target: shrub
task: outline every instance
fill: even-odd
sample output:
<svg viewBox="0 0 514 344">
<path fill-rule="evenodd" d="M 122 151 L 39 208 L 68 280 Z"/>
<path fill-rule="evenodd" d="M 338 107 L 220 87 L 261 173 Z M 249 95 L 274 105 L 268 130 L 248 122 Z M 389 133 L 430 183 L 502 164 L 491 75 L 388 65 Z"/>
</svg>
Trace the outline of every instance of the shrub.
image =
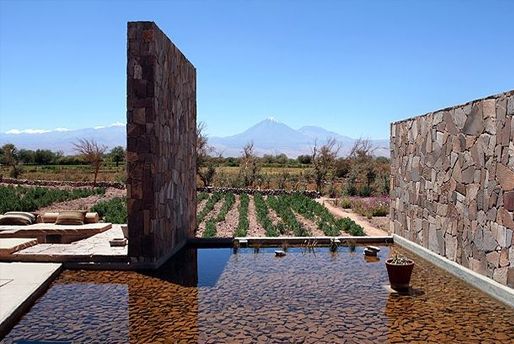
<svg viewBox="0 0 514 344">
<path fill-rule="evenodd" d="M 348 233 L 353 236 L 365 236 L 365 234 L 363 228 L 359 225 L 349 218 L 345 217 L 347 218 L 338 219 L 337 221 L 337 225 L 340 230 Z"/>
<path fill-rule="evenodd" d="M 340 201 L 340 206 L 344 209 L 350 209 L 352 207 L 352 203 L 350 199 L 346 197 L 343 197 Z"/>
<path fill-rule="evenodd" d="M 103 218 L 107 222 L 119 224 L 123 224 L 127 223 L 127 203 L 125 198 L 118 197 L 110 200 L 105 201 L 101 201 L 95 204 L 91 209 L 92 212 L 98 212 L 99 216 Z"/>
</svg>

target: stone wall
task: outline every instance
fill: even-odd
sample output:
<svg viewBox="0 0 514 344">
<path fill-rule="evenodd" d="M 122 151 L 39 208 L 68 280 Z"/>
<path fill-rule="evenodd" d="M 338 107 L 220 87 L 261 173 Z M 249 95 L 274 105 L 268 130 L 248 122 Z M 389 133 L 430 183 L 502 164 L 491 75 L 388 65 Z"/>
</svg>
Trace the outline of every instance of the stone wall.
<svg viewBox="0 0 514 344">
<path fill-rule="evenodd" d="M 514 129 L 514 90 L 504 93 L 395 123 L 391 127 L 391 231 L 432 251 L 488 277 L 492 278 L 502 284 L 514 287 Z"/>
<path fill-rule="evenodd" d="M 158 266 L 187 241 L 194 234 L 196 211 L 195 159 L 196 131 L 196 71 L 194 67 L 159 28 L 152 22 L 128 22 L 127 105 L 127 191 L 128 205 L 129 255 L 133 263 L 147 264 L 151 266 Z"/>
</svg>

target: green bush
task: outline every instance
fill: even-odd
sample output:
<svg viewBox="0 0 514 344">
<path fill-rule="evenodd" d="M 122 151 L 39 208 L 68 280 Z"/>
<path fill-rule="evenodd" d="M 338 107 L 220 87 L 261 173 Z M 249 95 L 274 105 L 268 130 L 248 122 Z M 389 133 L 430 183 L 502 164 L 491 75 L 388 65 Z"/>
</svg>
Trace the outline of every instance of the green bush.
<svg viewBox="0 0 514 344">
<path fill-rule="evenodd" d="M 352 203 L 350 199 L 346 197 L 343 197 L 340 201 L 340 206 L 344 209 L 348 209 L 352 208 Z"/>
<path fill-rule="evenodd" d="M 127 203 L 125 198 L 118 198 L 120 197 L 105 201 L 101 201 L 95 204 L 91 209 L 92 212 L 98 212 L 99 216 L 104 219 L 105 222 L 107 222 L 119 224 L 123 224 L 127 223 Z"/>
</svg>

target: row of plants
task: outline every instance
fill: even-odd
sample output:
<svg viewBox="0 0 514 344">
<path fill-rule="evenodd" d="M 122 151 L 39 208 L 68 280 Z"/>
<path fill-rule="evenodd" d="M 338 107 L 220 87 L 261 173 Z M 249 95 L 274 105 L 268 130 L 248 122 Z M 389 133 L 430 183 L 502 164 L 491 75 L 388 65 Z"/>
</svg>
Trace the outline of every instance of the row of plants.
<svg viewBox="0 0 514 344">
<path fill-rule="evenodd" d="M 31 212 L 43 207 L 47 206 L 53 203 L 67 201 L 75 199 L 87 197 L 93 195 L 101 195 L 105 193 L 105 188 L 60 189 L 56 188 L 28 187 L 16 186 L 0 186 L 0 213 L 2 214 L 8 211 L 24 211 Z"/>
<path fill-rule="evenodd" d="M 209 198 L 209 193 L 205 192 L 199 192 L 197 195 L 197 203 L 199 203 Z"/>
<path fill-rule="evenodd" d="M 268 196 L 267 201 L 270 207 L 274 210 L 284 223 L 288 230 L 290 230 L 295 236 L 299 236 L 301 237 L 310 235 L 309 231 L 299 223 L 287 200 L 289 196 L 286 195 L 282 196 Z"/>
<path fill-rule="evenodd" d="M 205 218 L 213 209 L 216 203 L 221 199 L 223 195 L 220 193 L 215 193 L 211 194 L 207 200 L 207 201 L 202 210 L 199 211 L 197 215 L 197 224 L 198 224 L 202 223 Z"/>
<path fill-rule="evenodd" d="M 243 237 L 247 236 L 249 227 L 248 213 L 249 203 L 249 197 L 247 194 L 243 194 L 240 196 L 239 213 L 239 217 L 238 226 L 234 234 L 234 237 Z"/>
<path fill-rule="evenodd" d="M 215 218 L 212 218 L 207 221 L 204 233 L 203 232 L 203 237 L 207 238 L 211 238 L 216 236 L 217 232 L 216 223 L 225 221 L 226 216 L 233 206 L 235 202 L 235 195 L 232 193 L 226 193 L 224 197 L 224 202 L 217 215 Z"/>
<path fill-rule="evenodd" d="M 268 207 L 265 201 L 263 196 L 260 194 L 254 194 L 254 200 L 256 212 L 257 220 L 260 225 L 264 228 L 267 237 L 276 237 L 284 233 L 279 230 L 280 229 L 284 230 L 285 228 L 283 225 L 278 228 L 275 226 L 269 217 L 269 212 Z M 268 198 L 274 196 L 269 196 Z"/>
<path fill-rule="evenodd" d="M 337 223 L 336 218 L 321 204 L 311 199 L 304 197 L 299 194 L 289 196 L 284 199 L 291 207 L 294 210 L 303 216 L 312 221 L 316 222 L 317 227 L 327 236 L 337 236 L 341 234 L 341 230 Z"/>
</svg>

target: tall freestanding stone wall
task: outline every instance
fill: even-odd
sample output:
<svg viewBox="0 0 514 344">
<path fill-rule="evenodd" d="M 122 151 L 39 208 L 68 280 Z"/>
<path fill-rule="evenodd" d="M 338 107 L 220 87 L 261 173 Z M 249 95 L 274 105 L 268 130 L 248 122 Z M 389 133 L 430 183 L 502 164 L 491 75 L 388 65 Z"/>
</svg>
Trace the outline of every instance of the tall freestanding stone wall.
<svg viewBox="0 0 514 344">
<path fill-rule="evenodd" d="M 391 124 L 391 229 L 394 233 L 423 246 L 434 252 L 510 287 L 514 287 L 514 216 L 514 91 L 504 93 Z"/>
<path fill-rule="evenodd" d="M 127 185 L 129 241 L 128 253 L 132 262 L 154 266 L 159 265 L 186 242 L 194 233 L 196 210 L 195 160 L 196 130 L 196 72 L 194 67 L 159 28 L 152 22 L 128 22 L 127 105 Z"/>
</svg>

